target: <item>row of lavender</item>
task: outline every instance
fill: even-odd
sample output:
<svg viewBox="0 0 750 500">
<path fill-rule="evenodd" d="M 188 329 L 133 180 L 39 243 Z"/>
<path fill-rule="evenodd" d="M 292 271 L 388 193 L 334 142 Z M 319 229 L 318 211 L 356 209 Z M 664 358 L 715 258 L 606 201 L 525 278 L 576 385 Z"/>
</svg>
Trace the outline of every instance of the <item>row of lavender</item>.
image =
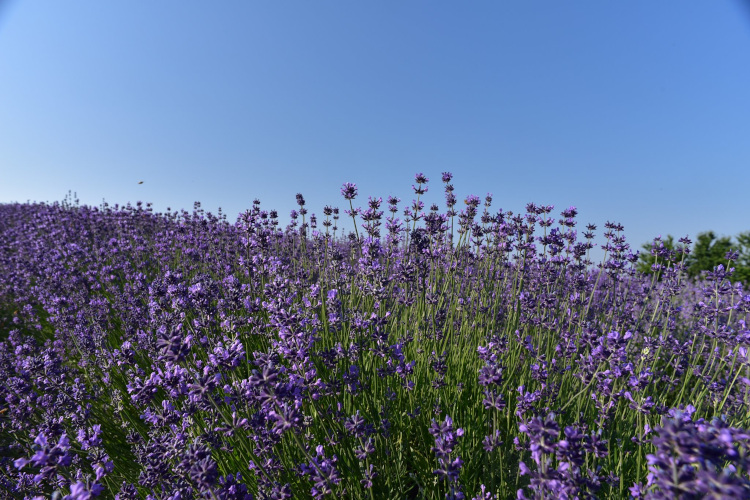
<svg viewBox="0 0 750 500">
<path fill-rule="evenodd" d="M 679 267 L 665 269 L 660 282 L 634 272 L 635 260 L 618 224 L 606 224 L 603 264 L 594 267 L 588 259 L 597 228 L 589 224 L 579 240 L 575 208 L 566 209 L 556 221 L 550 206 L 528 205 L 524 213 L 490 212 L 491 198 L 467 197 L 459 212 L 450 174 L 443 174 L 447 211 L 422 205 L 428 179 L 418 174 L 413 204 L 402 210 L 396 198 L 387 199 L 388 217 L 379 197 L 356 209 L 357 186 L 345 184 L 341 191 L 355 229 L 347 238 L 338 233 L 340 210 L 325 206 L 320 221 L 306 210 L 302 195 L 286 229 L 257 202 L 234 223 L 202 211 L 156 214 L 147 206 L 94 208 L 70 203 L 0 205 L 0 488 L 18 498 L 155 498 L 270 499 L 340 496 L 351 498 L 579 498 L 602 497 L 691 498 L 749 498 L 750 380 L 748 361 L 750 295 L 728 282 L 721 266 L 696 285 L 686 281 Z M 656 244 L 657 263 L 672 259 Z"/>
</svg>

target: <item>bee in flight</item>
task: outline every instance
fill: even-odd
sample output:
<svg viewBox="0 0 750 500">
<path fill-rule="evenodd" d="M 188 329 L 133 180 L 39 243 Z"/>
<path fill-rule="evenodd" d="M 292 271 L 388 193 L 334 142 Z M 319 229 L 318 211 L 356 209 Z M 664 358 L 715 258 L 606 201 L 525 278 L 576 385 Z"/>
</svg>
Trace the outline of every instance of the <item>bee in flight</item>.
<svg viewBox="0 0 750 500">
<path fill-rule="evenodd" d="M 138 183 L 139 185 L 144 183 L 144 181 L 139 181 Z"/>
</svg>

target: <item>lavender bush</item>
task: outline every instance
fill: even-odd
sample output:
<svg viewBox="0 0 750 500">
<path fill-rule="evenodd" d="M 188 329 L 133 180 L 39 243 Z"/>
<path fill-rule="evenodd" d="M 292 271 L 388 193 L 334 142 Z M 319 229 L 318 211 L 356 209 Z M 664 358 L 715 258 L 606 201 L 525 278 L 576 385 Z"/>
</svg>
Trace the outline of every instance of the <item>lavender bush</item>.
<svg viewBox="0 0 750 500">
<path fill-rule="evenodd" d="M 696 284 L 686 279 L 682 265 L 690 241 L 683 239 L 677 249 L 683 259 L 660 260 L 658 244 L 653 246 L 660 279 L 636 272 L 637 254 L 632 253 L 619 223 L 605 224 L 603 262 L 590 262 L 596 227 L 579 230 L 573 206 L 554 216 L 552 206 L 528 204 L 523 212 L 491 211 L 492 197 L 467 196 L 459 209 L 449 173 L 442 174 L 447 210 L 423 205 L 430 180 L 418 173 L 412 203 L 401 209 L 397 198 L 369 198 L 361 208 L 355 184 L 343 184 L 344 213 L 327 205 L 319 218 L 308 212 L 302 195 L 287 227 L 281 228 L 277 212 L 263 210 L 258 201 L 234 223 L 201 210 L 155 213 L 149 205 L 87 207 L 72 203 L 0 204 L 0 489 L 8 498 L 119 499 L 452 498 L 750 498 L 750 373 L 748 363 L 750 293 L 730 282 L 731 260 Z M 355 225 L 351 235 L 340 232 L 341 215 Z"/>
</svg>

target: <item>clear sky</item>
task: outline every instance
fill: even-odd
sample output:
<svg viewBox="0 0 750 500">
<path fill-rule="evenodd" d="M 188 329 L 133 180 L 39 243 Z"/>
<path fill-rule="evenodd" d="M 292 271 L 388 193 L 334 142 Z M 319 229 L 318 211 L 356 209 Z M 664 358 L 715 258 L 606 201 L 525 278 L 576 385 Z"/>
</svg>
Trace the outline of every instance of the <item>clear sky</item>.
<svg viewBox="0 0 750 500">
<path fill-rule="evenodd" d="M 196 199 L 213 212 L 220 206 L 233 219 L 257 198 L 287 218 L 298 192 L 304 193 L 309 211 L 321 214 L 324 204 L 345 206 L 339 191 L 342 182 L 357 182 L 362 206 L 369 195 L 410 199 L 414 173 L 424 172 L 431 180 L 426 202 L 443 202 L 441 171 L 453 171 L 457 196 L 495 194 L 493 207 L 521 211 L 527 202 L 579 207 L 581 223 L 620 222 L 635 248 L 658 234 L 691 235 L 709 229 L 728 236 L 750 228 L 750 7 L 740 0 L 655 0 L 329 1 L 187 1 L 85 0 L 0 2 L 0 202 L 61 200 L 70 189 L 86 204 L 152 201 L 157 210 L 191 208 Z"/>
</svg>

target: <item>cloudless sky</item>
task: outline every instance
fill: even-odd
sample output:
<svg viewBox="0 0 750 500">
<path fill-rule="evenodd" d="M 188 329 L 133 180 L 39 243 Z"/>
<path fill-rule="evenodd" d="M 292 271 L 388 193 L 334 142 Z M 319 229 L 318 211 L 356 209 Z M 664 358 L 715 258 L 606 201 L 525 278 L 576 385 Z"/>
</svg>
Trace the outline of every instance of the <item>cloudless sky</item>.
<svg viewBox="0 0 750 500">
<path fill-rule="evenodd" d="M 356 182 L 361 206 L 368 196 L 396 195 L 411 203 L 414 173 L 423 172 L 431 179 L 425 202 L 444 204 L 440 172 L 453 171 L 457 196 L 494 194 L 493 209 L 522 211 L 528 202 L 578 207 L 582 224 L 619 221 L 634 248 L 658 235 L 693 236 L 707 229 L 728 236 L 750 229 L 750 9 L 747 2 L 726 0 L 409 1 L 185 1 L 85 0 L 0 2 L 0 202 L 61 200 L 70 189 L 86 204 L 151 201 L 157 210 L 191 208 L 196 199 L 214 213 L 220 205 L 232 221 L 258 197 L 265 209 L 278 208 L 285 223 L 299 191 L 307 198 L 307 209 L 320 215 L 325 204 L 346 207 L 339 192 L 342 182 Z"/>
</svg>

